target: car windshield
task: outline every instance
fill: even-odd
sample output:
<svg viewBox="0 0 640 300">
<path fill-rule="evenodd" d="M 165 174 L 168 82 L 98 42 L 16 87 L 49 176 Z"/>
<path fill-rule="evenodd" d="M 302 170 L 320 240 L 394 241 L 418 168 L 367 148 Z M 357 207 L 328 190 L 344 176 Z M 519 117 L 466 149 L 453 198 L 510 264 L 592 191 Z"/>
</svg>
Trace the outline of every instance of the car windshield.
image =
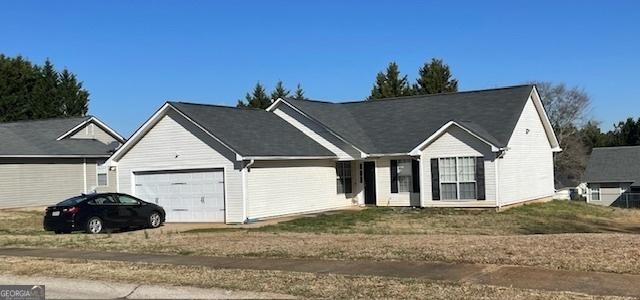
<svg viewBox="0 0 640 300">
<path fill-rule="evenodd" d="M 87 198 L 84 196 L 77 196 L 65 200 L 57 204 L 57 206 L 72 206 L 77 204 L 81 202 Z"/>
</svg>

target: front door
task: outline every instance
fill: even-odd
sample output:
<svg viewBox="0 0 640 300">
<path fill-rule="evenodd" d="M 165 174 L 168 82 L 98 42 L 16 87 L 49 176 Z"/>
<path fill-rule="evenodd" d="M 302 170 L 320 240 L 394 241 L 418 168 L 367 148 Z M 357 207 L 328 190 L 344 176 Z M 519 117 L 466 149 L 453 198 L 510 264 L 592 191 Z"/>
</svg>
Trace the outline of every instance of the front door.
<svg viewBox="0 0 640 300">
<path fill-rule="evenodd" d="M 375 162 L 371 161 L 366 161 L 368 162 L 364 162 L 364 184 L 365 200 L 365 204 L 370 205 L 376 205 L 376 187 L 375 180 L 376 182 L 375 173 Z"/>
</svg>

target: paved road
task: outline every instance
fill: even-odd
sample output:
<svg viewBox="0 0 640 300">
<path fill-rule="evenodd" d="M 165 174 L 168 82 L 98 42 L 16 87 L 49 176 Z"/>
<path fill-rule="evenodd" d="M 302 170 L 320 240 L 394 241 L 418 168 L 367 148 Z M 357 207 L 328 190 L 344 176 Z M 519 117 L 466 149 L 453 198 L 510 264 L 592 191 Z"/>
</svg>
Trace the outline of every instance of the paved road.
<svg viewBox="0 0 640 300">
<path fill-rule="evenodd" d="M 207 289 L 188 287 L 165 286 L 155 285 L 144 285 L 119 283 L 104 281 L 28 276 L 0 275 L 0 283 L 5 284 L 28 285 L 45 285 L 45 295 L 47 299 L 293 299 L 293 297 L 281 294 L 238 291 L 232 291 L 221 289 Z"/>
<path fill-rule="evenodd" d="M 202 266 L 219 269 L 271 270 L 317 273 L 327 273 L 347 275 L 379 276 L 453 281 L 510 287 L 557 291 L 566 291 L 596 295 L 608 295 L 637 297 L 640 293 L 640 275 L 621 274 L 598 272 L 587 272 L 552 270 L 533 267 L 468 264 L 456 264 L 401 261 L 349 261 L 306 259 L 245 258 L 148 254 L 93 251 L 65 249 L 3 248 L 0 252 L 1 256 L 40 257 L 118 261 L 137 263 L 154 263 L 193 266 Z"/>
</svg>

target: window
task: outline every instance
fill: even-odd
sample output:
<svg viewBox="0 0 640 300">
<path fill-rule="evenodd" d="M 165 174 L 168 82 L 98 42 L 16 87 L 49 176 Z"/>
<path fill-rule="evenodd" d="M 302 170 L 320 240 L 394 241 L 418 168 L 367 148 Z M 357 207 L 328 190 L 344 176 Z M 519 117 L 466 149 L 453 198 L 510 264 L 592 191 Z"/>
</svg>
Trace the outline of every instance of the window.
<svg viewBox="0 0 640 300">
<path fill-rule="evenodd" d="M 476 199 L 477 197 L 475 171 L 475 163 L 476 161 L 474 157 L 455 157 L 451 158 L 440 158 L 438 163 L 439 167 L 439 176 L 441 197 L 445 200 L 472 199 Z"/>
<path fill-rule="evenodd" d="M 412 178 L 412 164 L 411 160 L 407 159 L 397 160 L 397 169 L 398 191 L 401 192 L 411 192 L 413 183 Z"/>
<path fill-rule="evenodd" d="M 600 199 L 600 186 L 596 185 L 590 187 L 591 191 L 591 200 L 595 201 L 599 201 Z"/>
<path fill-rule="evenodd" d="M 90 201 L 89 203 L 92 204 L 102 205 L 115 204 L 117 203 L 113 197 L 114 196 L 108 195 L 100 195 L 102 196 L 98 196 L 91 200 Z"/>
<path fill-rule="evenodd" d="M 352 193 L 352 183 L 351 166 L 351 162 L 337 162 L 336 165 L 337 192 L 339 194 L 348 194 Z"/>
<path fill-rule="evenodd" d="M 105 162 L 101 163 L 98 163 L 96 167 L 97 177 L 97 186 L 108 186 L 108 166 L 103 163 Z"/>
<path fill-rule="evenodd" d="M 119 194 L 118 199 L 121 204 L 130 205 L 136 205 L 141 203 L 136 199 L 132 197 L 124 195 L 120 195 Z"/>
</svg>

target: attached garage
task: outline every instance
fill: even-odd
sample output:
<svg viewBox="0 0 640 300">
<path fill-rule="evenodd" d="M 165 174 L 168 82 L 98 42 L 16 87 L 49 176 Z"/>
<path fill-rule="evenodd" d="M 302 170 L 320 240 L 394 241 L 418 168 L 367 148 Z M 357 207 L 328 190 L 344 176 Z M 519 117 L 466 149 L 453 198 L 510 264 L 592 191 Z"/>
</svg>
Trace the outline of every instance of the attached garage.
<svg viewBox="0 0 640 300">
<path fill-rule="evenodd" d="M 204 170 L 184 170 L 141 172 L 134 172 L 135 195 L 141 199 L 161 205 L 166 210 L 166 221 L 171 222 L 225 222 L 224 189 L 224 174 L 222 169 L 206 169 Z"/>
<path fill-rule="evenodd" d="M 263 110 L 241 109 L 217 106 L 169 102 L 157 112 L 111 157 L 109 164 L 117 170 L 118 192 L 131 194 L 144 200 L 161 205 L 166 210 L 168 222 L 212 222 L 241 223 L 254 219 L 273 217 L 286 214 L 337 208 L 350 205 L 350 201 L 344 198 L 336 200 L 335 155 L 274 114 Z M 292 194 L 286 183 L 297 185 L 299 181 L 313 187 L 313 183 L 323 183 L 313 198 L 301 202 L 298 194 Z"/>
</svg>

